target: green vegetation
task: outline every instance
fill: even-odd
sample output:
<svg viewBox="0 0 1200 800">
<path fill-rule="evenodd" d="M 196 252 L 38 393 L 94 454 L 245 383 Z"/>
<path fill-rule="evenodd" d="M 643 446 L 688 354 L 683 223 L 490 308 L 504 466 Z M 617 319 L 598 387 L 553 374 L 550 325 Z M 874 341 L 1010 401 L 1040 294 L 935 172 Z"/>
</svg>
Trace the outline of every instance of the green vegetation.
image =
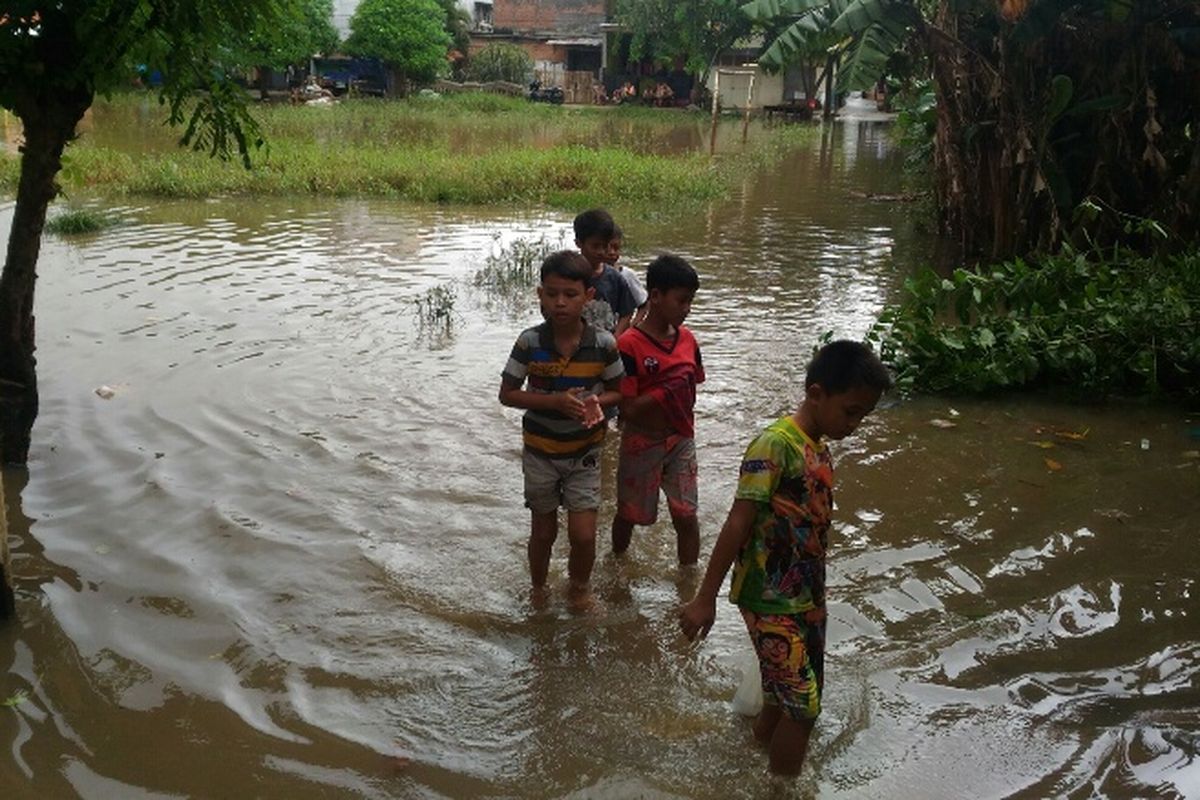
<svg viewBox="0 0 1200 800">
<path fill-rule="evenodd" d="M 472 276 L 472 285 L 502 296 L 517 294 L 525 295 L 528 289 L 539 283 L 541 262 L 551 253 L 569 246 L 564 239 L 553 240 L 542 237 L 517 239 L 487 257 L 483 266 Z"/>
<path fill-rule="evenodd" d="M 1083 253 L 1066 246 L 1061 253 L 1033 263 L 1017 258 L 977 272 L 961 269 L 944 279 L 929 270 L 906 282 L 907 300 L 887 310 L 868 338 L 878 344 L 884 360 L 895 369 L 901 386 L 922 391 L 983 392 L 1034 386 L 1063 388 L 1089 398 L 1120 390 L 1144 393 L 1178 392 L 1200 397 L 1200 247 L 1172 256 L 1147 257 L 1123 248 Z"/>
<path fill-rule="evenodd" d="M 523 84 L 529 80 L 533 72 L 533 61 L 523 48 L 518 46 L 497 41 L 484 47 L 471 57 L 467 72 L 467 79 L 478 82 L 505 81 Z"/>
<path fill-rule="evenodd" d="M 422 293 L 414 302 L 418 320 L 422 328 L 449 332 L 453 326 L 453 311 L 457 296 L 456 288 L 451 284 L 434 286 Z"/>
<path fill-rule="evenodd" d="M 694 125 L 697 146 L 706 141 L 704 115 L 640 109 L 566 109 L 488 94 L 463 94 L 394 102 L 358 100 L 327 107 L 264 106 L 257 116 L 271 146 L 250 170 L 173 147 L 170 132 L 160 128 L 160 148 L 143 128 L 126 138 L 140 142 L 137 151 L 122 149 L 120 131 L 81 137 L 65 155 L 60 181 L 71 190 L 164 197 L 202 197 L 227 194 L 382 196 L 432 203 L 545 205 L 566 208 L 597 204 L 653 215 L 670 215 L 722 196 L 744 171 L 766 164 L 815 129 L 791 126 L 772 130 L 744 152 L 714 159 L 700 152 L 668 152 L 680 126 Z M 136 123 L 141 95 L 124 95 L 97 106 L 97 127 Z M 103 147 L 98 139 L 116 144 Z"/>
<path fill-rule="evenodd" d="M 762 60 L 778 67 L 808 49 L 815 40 L 833 33 L 841 89 L 867 88 L 885 74 L 909 73 L 931 78 L 936 97 L 933 181 L 941 229 L 959 243 L 965 257 L 997 261 L 1039 252 L 1051 252 L 1079 237 L 1085 223 L 1074 215 L 1075 206 L 1091 197 L 1125 213 L 1154 217 L 1181 238 L 1200 234 L 1200 146 L 1200 95 L 1191 77 L 1200 69 L 1200 5 L 1193 0 L 811 0 L 753 0 L 744 7 L 760 24 L 782 26 Z M 1108 227 L 1088 224 L 1090 237 L 1107 245 L 1132 245 L 1119 221 Z"/>
<path fill-rule="evenodd" d="M 22 689 L 15 692 L 10 696 L 0 701 L 0 707 L 14 708 L 28 700 L 28 692 Z"/>
<path fill-rule="evenodd" d="M 59 214 L 47 220 L 45 227 L 46 232 L 63 236 L 91 233 L 97 232 L 116 224 L 116 220 L 109 215 L 90 209 L 74 209 Z"/>
<path fill-rule="evenodd" d="M 425 82 L 433 79 L 446 64 L 446 55 L 452 44 L 451 36 L 446 32 L 447 12 L 434 0 L 363 0 L 356 9 L 350 23 L 350 34 L 345 43 L 346 52 L 357 56 L 378 58 L 397 74 L 400 94 L 407 94 L 408 81 Z"/>
</svg>

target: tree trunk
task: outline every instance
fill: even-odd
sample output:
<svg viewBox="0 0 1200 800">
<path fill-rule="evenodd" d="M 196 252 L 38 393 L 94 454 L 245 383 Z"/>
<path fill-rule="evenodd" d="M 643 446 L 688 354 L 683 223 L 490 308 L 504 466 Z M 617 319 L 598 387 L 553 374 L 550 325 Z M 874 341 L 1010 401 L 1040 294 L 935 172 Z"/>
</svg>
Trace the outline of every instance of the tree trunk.
<svg viewBox="0 0 1200 800">
<path fill-rule="evenodd" d="M 4 491 L 3 474 L 0 470 L 0 621 L 11 618 L 15 612 L 15 600 L 12 582 L 12 574 L 10 564 L 10 552 L 8 544 L 8 536 L 6 506 Z"/>
<path fill-rule="evenodd" d="M 73 136 L 77 124 L 93 100 L 91 90 L 80 88 L 73 91 L 60 89 L 44 93 L 35 90 L 18 98 L 15 110 L 23 122 L 24 144 L 21 149 L 21 168 L 5 264 L 0 277 L 0 463 L 23 465 L 27 462 L 31 431 L 38 411 L 35 348 L 34 297 L 37 263 L 47 208 L 58 192 L 55 178 L 60 169 L 63 149 Z"/>
</svg>

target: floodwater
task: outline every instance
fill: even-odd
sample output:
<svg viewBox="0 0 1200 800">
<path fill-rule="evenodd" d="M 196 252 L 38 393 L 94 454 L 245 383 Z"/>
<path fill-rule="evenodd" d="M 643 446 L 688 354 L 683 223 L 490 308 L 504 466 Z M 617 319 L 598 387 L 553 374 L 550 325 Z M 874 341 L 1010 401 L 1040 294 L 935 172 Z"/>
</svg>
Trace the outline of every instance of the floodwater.
<svg viewBox="0 0 1200 800">
<path fill-rule="evenodd" d="M 835 451 L 838 473 L 826 707 L 800 779 L 771 780 L 745 721 L 729 708 L 747 647 L 738 614 L 723 601 L 709 640 L 692 647 L 677 634 L 674 611 L 698 579 L 677 569 L 669 523 L 638 532 L 628 557 L 616 562 L 601 544 L 594 580 L 605 610 L 590 618 L 569 615 L 560 595 L 541 613 L 528 605 L 517 413 L 497 405 L 498 375 L 518 329 L 538 318 L 532 302 L 498 303 L 469 282 L 491 248 L 517 237 L 560 237 L 570 222 L 564 213 L 411 207 L 384 201 L 253 199 L 120 207 L 125 225 L 72 241 L 46 238 L 37 303 L 42 406 L 28 472 L 4 474 L 20 616 L 0 634 L 0 779 L 4 798 L 440 798 L 727 798 L 1200 797 L 1200 607 L 1198 419 L 1173 406 L 1118 403 L 1086 408 L 1030 398 L 888 402 Z M 811 346 L 824 330 L 858 337 L 934 245 L 916 229 L 913 205 L 861 196 L 899 191 L 899 163 L 881 124 L 843 122 L 766 173 L 749 175 L 733 199 L 669 225 L 623 218 L 633 265 L 666 248 L 693 258 L 703 282 L 691 319 L 708 367 L 697 410 L 703 552 L 706 557 L 730 501 L 741 449 L 761 426 L 794 406 Z M 420 325 L 414 302 L 439 285 L 454 292 L 451 330 Z M 551 569 L 555 587 L 565 580 L 565 533 Z M 612 514 L 610 449 L 602 530 Z"/>
</svg>

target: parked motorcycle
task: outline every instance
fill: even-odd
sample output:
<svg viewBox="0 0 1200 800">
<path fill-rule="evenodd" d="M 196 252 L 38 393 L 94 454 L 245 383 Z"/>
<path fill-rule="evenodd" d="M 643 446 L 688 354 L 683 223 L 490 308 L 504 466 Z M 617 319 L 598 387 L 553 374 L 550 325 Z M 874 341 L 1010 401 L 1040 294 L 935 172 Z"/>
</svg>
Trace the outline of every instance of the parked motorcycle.
<svg viewBox="0 0 1200 800">
<path fill-rule="evenodd" d="M 543 87 L 540 81 L 535 80 L 530 83 L 528 95 L 529 100 L 535 102 L 544 102 L 556 104 L 562 104 L 566 98 L 562 88 L 555 86 Z"/>
</svg>

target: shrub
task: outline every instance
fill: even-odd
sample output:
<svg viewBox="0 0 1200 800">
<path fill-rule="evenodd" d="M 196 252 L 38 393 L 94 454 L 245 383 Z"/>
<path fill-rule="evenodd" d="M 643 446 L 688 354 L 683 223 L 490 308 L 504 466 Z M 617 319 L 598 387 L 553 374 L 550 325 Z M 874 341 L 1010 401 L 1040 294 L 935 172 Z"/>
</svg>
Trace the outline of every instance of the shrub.
<svg viewBox="0 0 1200 800">
<path fill-rule="evenodd" d="M 533 72 L 533 61 L 526 51 L 515 45 L 504 43 L 494 43 L 488 45 L 471 57 L 467 70 L 467 79 L 478 82 L 501 81 L 523 84 L 530 80 Z"/>
<path fill-rule="evenodd" d="M 879 343 L 882 358 L 896 370 L 900 385 L 925 391 L 982 392 L 1030 386 L 1056 386 L 1091 395 L 1117 390 L 1151 393 L 1180 392 L 1200 397 L 1200 247 L 1178 255 L 1149 257 L 1124 249 L 1100 253 L 1065 252 L 1034 263 L 1018 259 L 977 271 L 958 269 L 948 279 L 927 271 L 905 282 L 906 301 L 885 311 L 867 338 Z"/>
</svg>

